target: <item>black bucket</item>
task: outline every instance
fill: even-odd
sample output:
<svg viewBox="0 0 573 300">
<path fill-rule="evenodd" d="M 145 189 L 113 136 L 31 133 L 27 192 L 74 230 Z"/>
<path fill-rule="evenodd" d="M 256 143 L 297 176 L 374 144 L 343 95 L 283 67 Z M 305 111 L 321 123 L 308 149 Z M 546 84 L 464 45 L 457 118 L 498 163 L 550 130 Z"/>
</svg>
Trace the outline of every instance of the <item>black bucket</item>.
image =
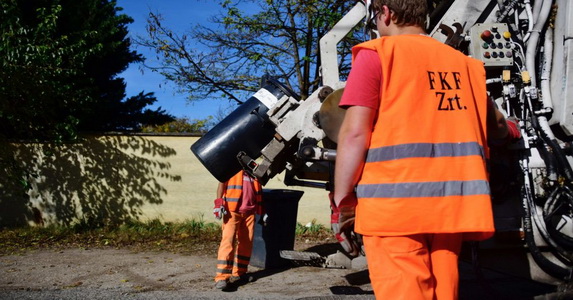
<svg viewBox="0 0 573 300">
<path fill-rule="evenodd" d="M 275 133 L 275 125 L 269 121 L 267 112 L 284 96 L 296 97 L 290 89 L 275 80 L 269 80 L 263 87 L 191 146 L 191 150 L 199 160 L 218 181 L 225 182 L 243 168 L 236 157 L 241 151 L 254 159 L 259 157 L 263 148 L 271 141 Z"/>
</svg>

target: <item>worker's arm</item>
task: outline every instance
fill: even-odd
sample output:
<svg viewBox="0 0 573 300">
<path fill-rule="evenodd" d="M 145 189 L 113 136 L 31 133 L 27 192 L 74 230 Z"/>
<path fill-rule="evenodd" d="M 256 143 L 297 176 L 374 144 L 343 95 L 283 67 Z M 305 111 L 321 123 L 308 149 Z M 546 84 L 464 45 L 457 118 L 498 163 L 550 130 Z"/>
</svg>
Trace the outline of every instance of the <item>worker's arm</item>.
<svg viewBox="0 0 573 300">
<path fill-rule="evenodd" d="M 357 200 L 354 190 L 362 172 L 369 143 L 376 111 L 371 108 L 360 106 L 352 106 L 347 109 L 345 117 L 340 129 L 337 148 L 337 153 L 335 169 L 335 178 L 334 189 L 335 187 L 333 214 L 335 214 L 334 219 L 338 220 L 337 229 L 335 235 L 339 243 L 351 258 L 359 255 L 360 251 L 360 246 L 357 241 L 354 232 L 354 223 Z"/>
<path fill-rule="evenodd" d="M 361 174 L 364 163 L 367 150 L 369 146 L 371 133 L 376 112 L 374 109 L 361 106 L 352 106 L 347 109 L 344 120 L 341 126 L 338 140 L 336 161 L 335 168 L 335 186 L 334 201 L 336 206 L 340 205 L 342 199 L 349 196 L 354 197 L 354 189 Z"/>
<path fill-rule="evenodd" d="M 223 216 L 227 214 L 225 207 L 225 204 L 223 199 L 223 195 L 225 191 L 226 187 L 226 181 L 225 183 L 219 182 L 216 193 L 216 198 L 214 201 L 214 206 L 213 211 L 215 218 L 219 220 L 223 218 Z"/>
<path fill-rule="evenodd" d="M 226 183 L 219 182 L 216 193 L 216 198 L 222 198 L 226 187 Z"/>
<path fill-rule="evenodd" d="M 508 135 L 508 125 L 504 116 L 499 110 L 496 105 L 494 101 L 490 98 L 488 98 L 489 104 L 488 103 L 487 120 L 487 126 L 488 134 L 490 139 L 499 140 L 505 139 Z"/>
</svg>

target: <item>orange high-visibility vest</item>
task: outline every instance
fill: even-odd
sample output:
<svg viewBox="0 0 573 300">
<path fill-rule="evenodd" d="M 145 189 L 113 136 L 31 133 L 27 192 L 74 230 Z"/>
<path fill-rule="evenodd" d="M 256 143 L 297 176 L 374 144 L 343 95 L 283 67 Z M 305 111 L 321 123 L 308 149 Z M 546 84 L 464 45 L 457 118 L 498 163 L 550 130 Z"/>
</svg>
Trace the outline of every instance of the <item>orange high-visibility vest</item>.
<svg viewBox="0 0 573 300">
<path fill-rule="evenodd" d="M 237 211 L 239 199 L 241 199 L 242 193 L 243 181 L 244 171 L 241 170 L 235 175 L 227 182 L 226 190 L 225 190 L 222 198 L 226 200 L 227 208 L 230 212 L 235 212 Z M 262 199 L 262 186 L 258 180 L 254 180 L 255 197 L 256 197 L 255 201 L 258 207 L 261 203 Z"/>
<path fill-rule="evenodd" d="M 423 233 L 446 233 L 465 232 L 468 239 L 483 239 L 492 236 L 494 228 L 486 163 L 489 154 L 486 131 L 487 99 L 484 67 L 482 62 L 468 57 L 428 36 L 416 35 L 401 35 L 381 38 L 363 43 L 353 48 L 353 58 L 362 49 L 373 49 L 379 54 L 382 68 L 381 99 L 363 172 L 357 187 L 358 204 L 357 208 L 355 230 L 363 235 L 393 236 Z"/>
</svg>

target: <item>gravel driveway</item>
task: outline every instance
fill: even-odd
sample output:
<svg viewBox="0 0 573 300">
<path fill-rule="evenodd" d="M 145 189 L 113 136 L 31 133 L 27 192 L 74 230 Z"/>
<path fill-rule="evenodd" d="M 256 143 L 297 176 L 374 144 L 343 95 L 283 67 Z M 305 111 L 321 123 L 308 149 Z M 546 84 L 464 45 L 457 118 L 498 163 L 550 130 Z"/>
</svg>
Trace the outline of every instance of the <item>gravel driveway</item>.
<svg viewBox="0 0 573 300">
<path fill-rule="evenodd" d="M 44 250 L 31 252 L 24 255 L 0 257 L 0 299 L 7 299 L 159 299 L 295 299 L 344 293 L 364 294 L 370 297 L 371 290 L 365 271 L 359 272 L 354 270 L 334 269 L 307 266 L 284 269 L 267 270 L 250 267 L 250 271 L 254 281 L 234 287 L 228 293 L 213 289 L 213 279 L 216 262 L 215 256 L 186 255 L 167 253 L 134 253 L 127 250 L 101 249 L 86 250 L 70 249 L 57 251 Z"/>
<path fill-rule="evenodd" d="M 164 252 L 133 252 L 121 249 L 67 249 L 65 250 L 38 250 L 19 255 L 0 256 L 0 299 L 306 299 L 374 299 L 366 270 L 330 269 L 313 266 L 295 266 L 282 269 L 262 269 L 250 267 L 251 282 L 238 284 L 226 293 L 212 288 L 216 259 L 214 255 L 187 255 Z M 513 277 L 485 269 L 486 282 L 477 280 L 469 264 L 461 262 L 460 299 L 494 299 L 494 293 L 501 299 L 557 299 L 547 295 L 555 290 L 555 287 Z M 496 292 L 490 293 L 490 288 Z"/>
</svg>

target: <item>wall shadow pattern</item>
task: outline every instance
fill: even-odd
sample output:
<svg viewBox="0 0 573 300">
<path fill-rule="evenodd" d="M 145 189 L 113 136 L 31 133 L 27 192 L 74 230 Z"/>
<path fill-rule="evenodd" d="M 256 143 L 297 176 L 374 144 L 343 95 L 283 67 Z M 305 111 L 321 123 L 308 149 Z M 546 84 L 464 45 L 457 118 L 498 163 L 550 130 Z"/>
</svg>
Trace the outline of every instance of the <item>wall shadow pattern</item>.
<svg viewBox="0 0 573 300">
<path fill-rule="evenodd" d="M 161 180 L 182 181 L 181 176 L 170 172 L 171 165 L 165 158 L 177 155 L 176 150 L 141 136 L 84 136 L 79 143 L 57 145 L 49 143 L 8 143 L 5 148 L 24 171 L 25 180 L 29 185 L 25 188 L 16 180 L 7 180 L 7 170 L 0 170 L 0 175 L 3 179 L 0 184 L 0 227 L 13 227 L 34 224 L 40 225 L 49 224 L 69 225 L 78 222 L 88 222 L 92 225 L 120 223 L 141 216 L 141 207 L 145 204 L 163 204 L 162 196 L 167 195 L 167 189 L 161 185 Z"/>
</svg>

